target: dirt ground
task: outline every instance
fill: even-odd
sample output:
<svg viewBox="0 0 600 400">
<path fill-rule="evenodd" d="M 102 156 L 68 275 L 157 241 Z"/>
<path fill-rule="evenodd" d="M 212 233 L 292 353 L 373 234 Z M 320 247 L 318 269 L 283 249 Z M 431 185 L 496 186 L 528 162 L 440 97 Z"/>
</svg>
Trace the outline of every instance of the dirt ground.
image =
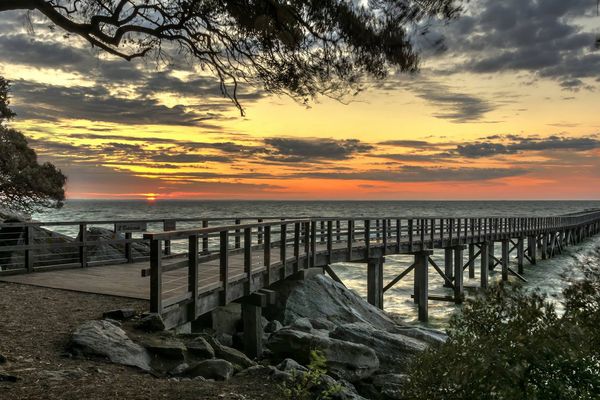
<svg viewBox="0 0 600 400">
<path fill-rule="evenodd" d="M 0 355 L 6 357 L 7 362 L 0 365 L 0 374 L 16 376 L 19 380 L 12 382 L 0 381 L 0 400 L 23 399 L 154 399 L 234 399 L 238 400 L 267 399 L 273 400 L 282 398 L 277 384 L 271 381 L 268 376 L 254 376 L 234 377 L 226 382 L 186 381 L 176 381 L 163 378 L 156 378 L 133 368 L 116 365 L 100 360 L 70 359 L 65 349 L 70 334 L 76 326 L 87 320 L 100 318 L 103 312 L 117 308 L 131 307 L 142 311 L 148 307 L 144 301 L 0 282 Z"/>
</svg>

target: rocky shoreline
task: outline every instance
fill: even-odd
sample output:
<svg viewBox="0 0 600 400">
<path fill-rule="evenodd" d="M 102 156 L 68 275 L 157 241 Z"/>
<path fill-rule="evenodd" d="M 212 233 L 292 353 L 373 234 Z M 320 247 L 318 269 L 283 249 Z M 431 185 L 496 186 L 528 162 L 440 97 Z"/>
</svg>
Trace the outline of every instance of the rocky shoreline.
<svg viewBox="0 0 600 400">
<path fill-rule="evenodd" d="M 280 301 L 265 312 L 269 319 L 263 318 L 263 340 L 266 350 L 262 358 L 253 361 L 240 351 L 243 327 L 234 306 L 227 311 L 229 324 L 221 324 L 219 331 L 205 326 L 196 326 L 193 332 L 165 331 L 159 316 L 155 314 L 140 314 L 128 309 L 113 310 L 104 314 L 104 319 L 88 321 L 77 327 L 71 337 L 67 351 L 74 357 L 104 358 L 112 362 L 138 368 L 157 377 L 180 381 L 198 380 L 225 381 L 234 376 L 268 376 L 280 385 L 293 382 L 309 372 L 312 352 L 317 351 L 324 356 L 327 372 L 311 390 L 321 390 L 325 387 L 337 387 L 333 399 L 400 399 L 402 386 L 410 359 L 427 348 L 444 342 L 446 338 L 443 333 L 429 329 L 399 325 L 382 311 L 370 305 L 354 292 L 323 275 L 318 275 L 308 280 L 283 282 L 278 289 Z"/>
</svg>

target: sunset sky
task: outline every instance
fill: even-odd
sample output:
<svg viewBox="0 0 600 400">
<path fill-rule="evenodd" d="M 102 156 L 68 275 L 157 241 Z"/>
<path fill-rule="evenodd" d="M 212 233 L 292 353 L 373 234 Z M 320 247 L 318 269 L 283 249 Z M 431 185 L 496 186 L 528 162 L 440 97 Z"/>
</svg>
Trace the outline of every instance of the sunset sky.
<svg viewBox="0 0 600 400">
<path fill-rule="evenodd" d="M 347 105 L 324 97 L 306 107 L 286 97 L 269 96 L 258 88 L 244 87 L 240 99 L 247 115 L 242 116 L 229 100 L 220 96 L 217 80 L 184 64 L 158 65 L 152 60 L 130 63 L 98 52 L 76 38 L 63 39 L 63 31 L 48 29 L 48 22 L 33 14 L 33 26 L 28 26 L 22 13 L 0 13 L 0 74 L 13 82 L 13 107 L 18 116 L 12 125 L 25 133 L 41 158 L 57 164 L 68 176 L 67 197 L 72 198 L 350 199 L 600 199 L 600 50 L 593 46 L 600 29 L 600 21 L 594 0 L 472 0 L 464 16 L 446 25 L 434 26 L 429 37 L 420 40 L 423 62 L 419 74 L 392 76 L 384 82 L 374 82 Z M 431 51 L 426 45 L 443 33 L 447 50 L 442 53 Z"/>
</svg>

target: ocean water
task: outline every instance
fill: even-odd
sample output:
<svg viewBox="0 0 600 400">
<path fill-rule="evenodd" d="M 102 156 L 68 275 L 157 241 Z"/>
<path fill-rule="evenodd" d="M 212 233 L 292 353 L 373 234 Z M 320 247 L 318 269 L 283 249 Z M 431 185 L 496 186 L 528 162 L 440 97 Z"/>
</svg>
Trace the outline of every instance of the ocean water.
<svg viewBox="0 0 600 400">
<path fill-rule="evenodd" d="M 529 216 L 553 216 L 600 207 L 600 201 L 153 201 L 111 201 L 73 200 L 67 202 L 63 208 L 34 216 L 43 222 L 88 220 L 207 218 L 220 217 L 298 217 L 309 216 L 332 217 L 442 217 Z M 544 293 L 560 307 L 561 292 L 569 282 L 568 277 L 577 278 L 580 273 L 580 266 L 586 263 L 600 263 L 600 235 L 577 246 L 568 247 L 564 254 L 549 260 L 539 260 L 536 266 L 525 265 L 526 288 L 533 290 L 539 290 Z M 411 298 L 413 287 L 411 272 L 405 278 L 387 292 L 384 297 L 385 310 L 395 314 L 408 323 L 417 323 L 417 310 Z M 337 263 L 332 267 L 347 286 L 366 297 L 366 264 L 354 263 Z M 452 314 L 461 307 L 447 302 L 429 301 L 430 326 L 443 328 Z M 391 255 L 386 257 L 384 268 L 384 282 L 388 282 L 413 263 L 411 256 Z M 451 295 L 451 290 L 443 287 L 443 279 L 430 267 L 430 295 Z M 467 295 L 479 285 L 479 263 L 477 259 L 474 279 L 469 279 L 465 272 L 465 287 Z M 432 257 L 438 265 L 443 265 L 443 251 L 436 251 Z M 490 272 L 490 281 L 500 280 L 500 271 Z M 62 233 L 73 235 L 72 228 L 61 228 Z M 191 227 L 198 223 L 179 224 L 180 228 Z"/>
</svg>

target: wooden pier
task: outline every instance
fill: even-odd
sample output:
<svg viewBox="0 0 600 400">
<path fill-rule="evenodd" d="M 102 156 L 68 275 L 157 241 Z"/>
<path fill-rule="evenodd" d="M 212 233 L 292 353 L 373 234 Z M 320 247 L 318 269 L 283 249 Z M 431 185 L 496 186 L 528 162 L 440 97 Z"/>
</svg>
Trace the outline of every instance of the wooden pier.
<svg viewBox="0 0 600 400">
<path fill-rule="evenodd" d="M 0 271 L 0 280 L 98 293 L 149 299 L 151 312 L 159 313 L 169 328 L 183 325 L 219 307 L 234 302 L 242 303 L 246 321 L 260 321 L 260 309 L 273 300 L 273 294 L 269 289 L 274 283 L 287 279 L 301 278 L 316 271 L 327 273 L 340 282 L 330 265 L 339 262 L 367 263 L 367 301 L 383 309 L 383 294 L 403 279 L 412 275 L 414 286 L 414 301 L 418 307 L 419 320 L 427 322 L 429 301 L 450 301 L 460 304 L 464 298 L 464 273 L 473 278 L 478 267 L 481 288 L 488 287 L 489 271 L 499 268 L 503 281 L 512 277 L 525 282 L 525 265 L 561 254 L 565 248 L 600 233 L 600 209 L 584 212 L 554 217 L 420 218 L 304 218 L 294 219 L 267 217 L 185 220 L 190 229 L 177 229 L 175 221 L 75 222 L 80 228 L 78 237 L 70 242 L 47 239 L 41 241 L 32 233 L 43 224 L 37 223 L 0 224 L 0 240 L 4 239 L 4 246 L 0 245 L 0 254 L 12 254 L 10 267 Z M 414 257 L 414 262 L 389 282 L 384 282 L 385 256 L 405 253 Z M 439 273 L 449 291 L 448 296 L 429 296 L 429 268 Z M 85 226 L 114 224 L 113 237 L 88 241 L 89 233 Z M 43 255 L 60 248 L 69 248 L 73 254 L 68 263 L 44 262 Z M 117 250 L 117 260 L 92 261 L 90 255 L 106 244 Z M 444 251 L 444 265 L 438 265 L 432 258 L 433 251 Z M 144 232 L 152 222 L 162 227 L 156 233 Z M 256 353 L 260 335 L 253 344 L 248 344 L 249 351 Z M 134 248 L 143 256 L 137 259 L 133 258 Z M 147 254 L 140 253 L 140 246 L 145 246 Z M 495 252 L 497 242 L 502 251 Z M 63 226 L 69 223 L 54 223 Z"/>
</svg>

